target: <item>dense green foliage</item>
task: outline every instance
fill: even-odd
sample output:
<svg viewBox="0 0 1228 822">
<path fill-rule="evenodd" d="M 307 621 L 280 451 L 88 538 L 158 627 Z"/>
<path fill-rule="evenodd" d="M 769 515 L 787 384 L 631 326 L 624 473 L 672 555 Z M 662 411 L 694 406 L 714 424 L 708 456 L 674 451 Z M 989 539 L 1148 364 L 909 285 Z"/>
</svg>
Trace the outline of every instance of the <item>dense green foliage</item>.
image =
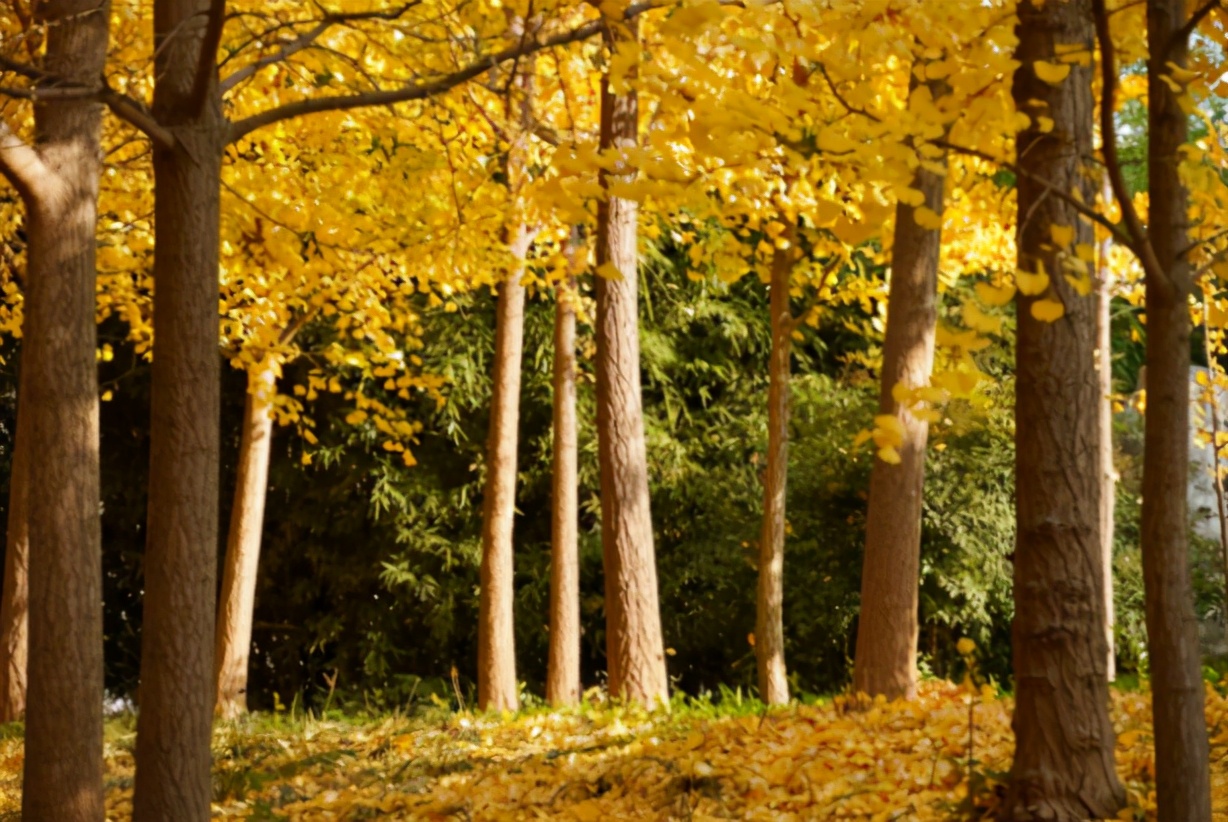
<svg viewBox="0 0 1228 822">
<path fill-rule="evenodd" d="M 426 369 L 449 377 L 447 405 L 424 397 L 410 410 L 426 423 L 413 469 L 380 447 L 374 430 L 347 424 L 344 399 L 324 394 L 315 407 L 321 441 L 309 466 L 302 465 L 303 441 L 289 428 L 276 433 L 260 576 L 250 689 L 254 708 L 335 698 L 390 705 L 435 698 L 471 702 L 476 648 L 477 568 L 494 301 L 486 293 L 462 303 L 458 312 L 427 314 Z M 663 618 L 671 677 L 689 693 L 752 687 L 755 565 L 762 495 L 769 332 L 766 296 L 759 283 L 693 282 L 665 248 L 642 271 L 642 338 L 649 453 Z M 855 636 L 870 450 L 853 448 L 853 438 L 875 414 L 878 383 L 860 362 L 876 355 L 859 306 L 828 308 L 817 330 L 807 328 L 795 346 L 786 582 L 786 655 L 797 691 L 823 694 L 846 686 Z M 986 410 L 955 404 L 931 438 L 924 517 L 921 643 L 922 669 L 941 676 L 958 673 L 955 639 L 969 635 L 983 649 L 982 669 L 1003 684 L 1009 684 L 1013 510 L 1013 454 L 1008 351 L 986 351 L 983 365 L 1004 379 Z M 146 470 L 148 462 L 148 366 L 121 343 L 119 329 L 102 328 L 118 355 L 99 367 L 115 399 L 103 404 L 104 526 L 108 687 L 115 693 L 134 693 L 137 675 Z M 517 662 L 529 693 L 540 693 L 545 671 L 550 519 L 552 300 L 538 291 L 529 302 L 522 414 L 517 530 Z M 605 665 L 591 330 L 581 325 L 581 548 L 584 682 L 598 685 Z M 1136 455 L 1124 454 L 1119 499 L 1117 564 L 1119 656 L 1124 671 L 1145 667 L 1141 575 L 1138 569 Z M 227 368 L 223 420 L 226 444 L 222 517 L 227 517 L 244 388 L 243 374 Z M 1219 573 L 1213 552 L 1203 546 L 1197 566 L 1200 615 L 1214 615 L 1219 602 Z M 1138 347 L 1128 339 L 1133 317 L 1123 311 L 1116 336 L 1118 382 L 1133 380 Z M 8 459 L 15 372 L 5 369 L 0 427 Z"/>
</svg>

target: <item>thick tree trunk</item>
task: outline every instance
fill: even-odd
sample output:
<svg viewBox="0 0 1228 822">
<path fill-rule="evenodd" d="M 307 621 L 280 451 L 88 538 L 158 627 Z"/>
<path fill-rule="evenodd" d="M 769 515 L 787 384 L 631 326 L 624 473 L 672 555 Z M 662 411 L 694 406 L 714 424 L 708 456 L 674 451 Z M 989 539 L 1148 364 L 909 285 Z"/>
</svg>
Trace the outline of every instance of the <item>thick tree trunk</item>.
<svg viewBox="0 0 1228 822">
<path fill-rule="evenodd" d="M 510 248 L 517 263 L 500 288 L 497 306 L 495 351 L 490 425 L 487 446 L 487 471 L 484 492 L 478 638 L 478 705 L 483 710 L 516 710 L 519 704 L 515 662 L 514 607 L 514 551 L 513 532 L 516 492 L 519 406 L 524 327 L 525 289 L 521 279 L 531 236 L 524 225 L 517 228 Z"/>
<path fill-rule="evenodd" d="M 549 612 L 549 651 L 546 690 L 547 701 L 555 707 L 578 704 L 581 694 L 580 669 L 580 601 L 578 543 L 578 444 L 576 402 L 576 335 L 575 290 L 573 281 L 556 289 L 553 374 L 554 402 L 553 409 L 552 546 Z"/>
<path fill-rule="evenodd" d="M 771 268 L 770 297 L 770 317 L 772 340 L 769 367 L 768 416 L 768 446 L 764 485 L 764 506 L 759 555 L 755 641 L 760 697 L 767 704 L 778 705 L 788 703 L 789 694 L 784 651 L 783 611 L 789 405 L 790 365 L 792 335 L 794 324 L 789 303 L 790 278 L 796 253 L 795 244 L 796 230 L 791 225 L 782 236 L 789 246 L 774 250 Z"/>
<path fill-rule="evenodd" d="M 154 115 L 175 137 L 175 146 L 154 149 L 156 250 L 153 319 L 155 334 L 151 397 L 151 447 L 140 691 L 133 815 L 135 822 L 204 822 L 210 815 L 210 750 L 214 695 L 213 661 L 217 583 L 220 372 L 218 297 L 219 198 L 221 159 L 226 134 L 215 83 L 210 81 L 203 106 L 191 98 L 210 0 L 157 0 L 153 11 L 156 43 Z"/>
<path fill-rule="evenodd" d="M 1017 537 L 1014 564 L 1016 612 L 1012 631 L 1016 702 L 1013 726 L 1017 743 L 1003 818 L 1014 820 L 1114 818 L 1125 797 L 1114 769 L 1114 734 L 1108 711 L 1100 506 L 1099 422 L 1101 391 L 1096 368 L 1096 299 L 1080 296 L 1063 275 L 1063 249 L 1055 249 L 1051 226 L 1071 227 L 1075 243 L 1093 243 L 1092 230 L 1066 202 L 1051 196 L 1035 176 L 1018 179 L 1018 267 L 1027 272 L 1047 271 L 1051 282 L 1046 295 L 1017 297 L 1016 428 Z M 1068 78 L 1056 86 L 1037 78 L 1032 65 L 1038 60 L 1057 61 L 1057 44 L 1094 46 L 1089 0 L 1039 4 L 1029 0 L 1019 7 L 1017 60 L 1013 94 L 1018 109 L 1037 118 L 1038 100 L 1055 125 L 1047 134 L 1032 125 L 1017 135 L 1017 157 L 1045 181 L 1063 191 L 1078 191 L 1088 203 L 1095 198 L 1081 159 L 1092 155 L 1093 107 L 1091 69 L 1074 65 Z M 1031 316 L 1034 303 L 1043 298 L 1061 301 L 1066 313 L 1054 323 L 1043 322 Z"/>
<path fill-rule="evenodd" d="M 876 696 L 911 699 L 916 696 L 921 527 L 928 422 L 914 416 L 908 408 L 897 403 L 892 393 L 897 383 L 913 389 L 928 384 L 933 367 L 937 313 L 937 277 L 942 231 L 924 228 L 915 221 L 915 208 L 904 203 L 897 203 L 880 393 L 879 414 L 897 417 L 905 432 L 898 465 L 875 458 L 871 472 L 854 673 L 854 690 Z M 945 175 L 919 167 L 911 185 L 925 196 L 924 206 L 939 214 L 943 214 Z"/>
<path fill-rule="evenodd" d="M 102 698 L 103 694 L 101 541 L 99 517 L 98 391 L 96 366 L 95 285 L 96 206 L 101 166 L 101 107 L 95 103 L 69 99 L 46 101 L 35 106 L 36 141 L 24 175 L 5 164 L 5 175 L 17 182 L 27 208 L 28 255 L 18 443 L 25 466 L 15 465 L 15 482 L 40 491 L 26 496 L 26 513 L 18 512 L 13 534 L 19 539 L 23 515 L 28 523 L 28 685 L 22 818 L 31 822 L 100 822 L 104 817 L 102 773 Z M 35 11 L 47 35 L 43 69 L 72 83 L 92 84 L 103 70 L 108 45 L 109 7 L 105 0 L 37 4 Z M 20 591 L 14 590 L 8 604 L 19 611 Z M 41 162 L 37 175 L 29 170 Z"/>
<path fill-rule="evenodd" d="M 1185 489 L 1188 485 L 1190 328 L 1189 299 L 1193 286 L 1190 266 L 1183 253 L 1188 244 L 1187 195 L 1179 176 L 1180 151 L 1187 140 L 1187 118 L 1174 91 L 1166 83 L 1170 63 L 1183 67 L 1187 62 L 1187 43 L 1176 35 L 1186 20 L 1185 0 L 1150 0 L 1147 5 L 1149 57 L 1149 234 L 1159 271 L 1148 272 L 1145 288 L 1147 328 L 1147 405 L 1145 418 L 1143 495 L 1141 532 L 1155 740 L 1157 798 L 1159 819 L 1199 822 L 1210 819 L 1209 754 L 1197 631 L 1187 556 L 1189 524 Z"/>
<path fill-rule="evenodd" d="M 3 591 L 0 601 L 0 652 L 3 656 L 0 666 L 0 722 L 13 722 L 24 717 L 27 689 L 28 632 L 28 594 L 29 527 L 28 518 L 30 434 L 31 420 L 29 412 L 23 413 L 25 368 L 20 368 L 17 398 L 17 420 L 11 461 L 10 484 Z"/>
<path fill-rule="evenodd" d="M 1100 242 L 1098 254 L 1099 268 L 1096 286 L 1097 308 L 1097 352 L 1096 359 L 1100 388 L 1098 443 L 1101 483 L 1100 534 L 1105 618 L 1106 656 L 1106 676 L 1109 681 L 1115 680 L 1115 617 L 1113 563 L 1113 550 L 1115 534 L 1115 498 L 1118 475 L 1115 468 L 1113 442 L 1113 392 L 1111 324 L 1112 274 L 1109 262 L 1112 240 L 1107 234 Z M 1110 202 L 1111 188 L 1107 193 L 1105 202 Z"/>
<path fill-rule="evenodd" d="M 267 360 L 249 373 L 240 440 L 238 468 L 224 566 L 215 642 L 216 697 L 215 714 L 226 719 L 236 718 L 247 711 L 248 666 L 266 497 L 273 430 L 273 411 L 277 377 L 275 365 Z"/>
<path fill-rule="evenodd" d="M 610 195 L 599 203 L 597 235 L 596 325 L 597 417 L 599 448 L 609 695 L 649 705 L 668 700 L 668 689 L 659 607 L 642 407 L 638 321 L 638 292 L 637 203 Z M 605 151 L 632 148 L 637 144 L 638 106 L 634 90 L 614 95 L 607 75 L 601 83 L 601 146 Z M 634 31 L 627 33 L 621 23 L 609 24 L 619 32 L 610 40 L 635 37 Z M 602 184 L 608 191 L 610 174 L 602 172 Z M 624 178 L 633 173 L 621 168 L 614 173 Z"/>
</svg>

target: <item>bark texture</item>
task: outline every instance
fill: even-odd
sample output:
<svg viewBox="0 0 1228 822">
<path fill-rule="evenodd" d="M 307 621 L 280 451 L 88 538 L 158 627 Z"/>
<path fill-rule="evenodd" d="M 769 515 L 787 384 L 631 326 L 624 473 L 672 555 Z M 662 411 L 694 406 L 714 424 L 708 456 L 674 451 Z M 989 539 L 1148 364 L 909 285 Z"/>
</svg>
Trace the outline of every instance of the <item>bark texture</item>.
<svg viewBox="0 0 1228 822">
<path fill-rule="evenodd" d="M 1016 413 L 1016 541 L 1014 572 L 1016 612 L 1012 632 L 1016 701 L 1013 725 L 1017 742 L 1003 817 L 1012 820 L 1114 818 L 1125 797 L 1114 768 L 1114 734 L 1108 712 L 1101 528 L 1101 484 L 1099 453 L 1100 384 L 1096 369 L 1096 300 L 1079 296 L 1063 275 L 1064 250 L 1054 249 L 1050 226 L 1072 226 L 1076 243 L 1093 243 L 1092 230 L 1067 203 L 1049 195 L 1036 177 L 1021 176 L 1017 184 L 1020 225 L 1017 237 L 1020 270 L 1049 273 L 1049 291 L 1041 296 L 1017 296 Z M 1092 156 L 1093 108 L 1091 69 L 1074 65 L 1068 78 L 1056 86 L 1039 79 L 1032 68 L 1036 60 L 1056 61 L 1057 44 L 1094 45 L 1089 0 L 1036 3 L 1030 0 L 1020 6 L 1013 96 L 1019 109 L 1037 118 L 1038 100 L 1056 125 L 1047 134 L 1032 126 L 1017 135 L 1017 159 L 1058 190 L 1079 192 L 1087 203 L 1095 198 L 1080 159 Z M 1035 319 L 1030 310 L 1041 298 L 1056 299 L 1065 306 L 1065 315 L 1052 324 Z"/>
<path fill-rule="evenodd" d="M 552 549 L 549 612 L 549 649 L 546 691 L 547 700 L 553 707 L 578 704 L 581 694 L 580 667 L 580 602 L 578 540 L 578 436 L 576 404 L 576 323 L 574 282 L 556 289 L 556 308 L 554 332 L 553 391 Z"/>
<path fill-rule="evenodd" d="M 13 722 L 22 718 L 25 711 L 27 688 L 29 583 L 28 578 L 29 544 L 28 506 L 29 490 L 30 414 L 22 409 L 26 390 L 23 386 L 25 369 L 21 368 L 19 374 L 16 429 L 12 455 L 3 590 L 0 600 L 0 678 L 0 722 Z"/>
<path fill-rule="evenodd" d="M 267 361 L 249 373 L 240 440 L 238 468 L 224 565 L 215 643 L 216 696 L 215 715 L 231 720 L 247 712 L 248 669 L 259 562 L 273 430 L 273 406 L 276 393 L 276 366 Z"/>
<path fill-rule="evenodd" d="M 199 100 L 193 90 L 211 0 L 156 0 L 154 7 L 156 55 L 153 115 L 175 138 L 174 146 L 154 149 L 156 250 L 153 319 L 155 333 L 151 396 L 151 452 L 140 687 L 133 814 L 135 822 L 205 822 L 211 813 L 210 752 L 214 696 L 214 644 L 217 582 L 220 373 L 218 298 L 219 182 L 225 130 L 214 76 Z"/>
<path fill-rule="evenodd" d="M 52 99 L 35 107 L 36 152 L 41 172 L 20 187 L 27 207 L 28 256 L 21 386 L 22 449 L 39 456 L 26 462 L 25 484 L 42 492 L 28 495 L 28 685 L 22 818 L 34 822 L 100 822 L 104 817 L 102 773 L 102 698 L 103 694 L 101 538 L 99 516 L 98 390 L 95 357 L 95 222 L 101 160 L 101 108 L 97 103 Z M 46 27 L 44 70 L 74 83 L 93 84 L 103 69 L 108 45 L 109 5 L 103 0 L 36 4 L 36 23 Z"/>
<path fill-rule="evenodd" d="M 768 414 L 768 446 L 764 485 L 764 509 L 759 551 L 755 646 L 760 697 L 767 704 L 778 705 L 788 703 L 789 695 L 784 649 L 783 613 L 788 449 L 790 362 L 794 323 L 789 304 L 790 278 L 795 257 L 796 230 L 791 225 L 782 236 L 789 246 L 774 250 L 771 271 L 770 294 L 770 319 L 772 339 L 769 367 Z"/>
<path fill-rule="evenodd" d="M 1173 91 L 1162 78 L 1169 74 L 1168 64 L 1187 65 L 1187 42 L 1177 35 L 1187 19 L 1184 0 L 1150 0 L 1147 5 L 1149 56 L 1149 235 L 1159 271 L 1148 272 L 1145 287 L 1147 327 L 1147 400 L 1144 437 L 1144 466 L 1141 534 L 1155 738 L 1157 803 L 1159 819 L 1203 822 L 1210 819 L 1209 753 L 1197 630 L 1187 556 L 1189 524 L 1186 496 L 1190 422 L 1190 319 L 1188 303 L 1193 287 L 1191 267 L 1183 252 L 1188 245 L 1187 195 L 1178 174 L 1180 151 L 1187 140 L 1187 119 Z"/>
<path fill-rule="evenodd" d="M 1096 286 L 1097 308 L 1097 350 L 1096 359 L 1100 388 L 1098 443 L 1101 483 L 1101 542 L 1106 646 L 1106 676 L 1109 681 L 1114 681 L 1116 672 L 1115 649 L 1115 614 L 1113 568 L 1113 550 L 1115 535 L 1115 497 L 1118 474 L 1115 469 L 1113 442 L 1113 391 L 1111 323 L 1112 271 L 1108 261 L 1113 242 L 1107 235 L 1100 241 L 1098 257 L 1100 263 Z M 1107 193 L 1106 202 L 1111 202 L 1111 188 Z"/>
<path fill-rule="evenodd" d="M 514 607 L 514 549 L 513 532 L 516 493 L 519 407 L 524 331 L 525 288 L 521 281 L 523 266 L 531 236 L 523 224 L 517 228 L 510 248 L 517 262 L 500 288 L 497 305 L 495 351 L 490 424 L 487 446 L 487 471 L 484 490 L 478 638 L 478 705 L 481 710 L 516 710 L 519 704 L 515 662 Z"/>
<path fill-rule="evenodd" d="M 650 705 L 669 698 L 660 618 L 643 421 L 638 328 L 638 291 L 637 202 L 609 195 L 599 203 L 596 256 L 598 275 L 596 283 L 597 404 L 609 695 Z M 615 95 L 606 76 L 601 89 L 601 147 L 608 151 L 634 147 L 637 143 L 638 105 L 634 89 Z M 612 43 L 636 37 L 619 22 L 610 22 Z M 602 172 L 602 185 L 608 190 L 612 177 L 626 179 L 635 173 L 620 167 L 613 174 Z"/>
<path fill-rule="evenodd" d="M 915 208 L 902 202 L 897 204 L 878 413 L 898 417 L 905 433 L 898 465 L 875 458 L 871 472 L 861 590 L 861 603 L 854 663 L 854 690 L 875 696 L 911 699 L 916 695 L 921 524 L 928 423 L 894 400 L 893 391 L 897 383 L 913 389 L 928 384 L 933 366 L 937 315 L 937 280 L 941 231 L 924 228 L 915 221 Z M 919 166 L 911 186 L 923 194 L 925 207 L 943 214 L 945 175 Z"/>
</svg>

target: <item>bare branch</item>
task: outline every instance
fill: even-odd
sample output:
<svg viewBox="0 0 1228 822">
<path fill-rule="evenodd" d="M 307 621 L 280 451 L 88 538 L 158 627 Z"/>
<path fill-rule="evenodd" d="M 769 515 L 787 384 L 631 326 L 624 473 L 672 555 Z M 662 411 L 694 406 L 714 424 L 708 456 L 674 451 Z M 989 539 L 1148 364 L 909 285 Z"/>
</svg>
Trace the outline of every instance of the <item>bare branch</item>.
<svg viewBox="0 0 1228 822">
<path fill-rule="evenodd" d="M 158 147 L 169 149 L 177 142 L 173 133 L 161 125 L 147 108 L 139 101 L 134 98 L 116 91 L 105 85 L 97 97 L 119 118 L 146 134 Z"/>
<path fill-rule="evenodd" d="M 409 10 L 420 4 L 422 0 L 414 0 L 389 10 L 342 14 L 327 14 L 313 27 L 287 43 L 278 51 L 260 58 L 227 76 L 221 83 L 221 92 L 225 93 L 267 66 L 280 62 L 309 47 L 332 27 L 365 20 L 397 20 Z"/>
<path fill-rule="evenodd" d="M 5 177 L 28 203 L 34 200 L 39 196 L 41 185 L 49 177 L 50 173 L 37 151 L 12 131 L 4 120 L 0 118 L 0 175 Z"/>
<path fill-rule="evenodd" d="M 1174 35 L 1166 50 L 1166 55 L 1177 44 L 1186 43 L 1201 22 L 1214 10 L 1222 7 L 1222 0 L 1208 0 L 1193 13 L 1190 18 Z"/>
<path fill-rule="evenodd" d="M 203 110 L 205 105 L 210 83 L 215 80 L 217 71 L 217 54 L 220 44 L 226 19 L 225 9 L 227 0 L 211 0 L 206 28 L 200 51 L 191 95 L 192 105 L 197 113 Z"/>
<path fill-rule="evenodd" d="M 1100 47 L 1102 88 L 1100 114 L 1102 152 L 1109 180 L 1123 217 L 1129 238 L 1123 241 L 1138 257 L 1143 266 L 1145 274 L 1160 278 L 1164 276 L 1146 230 L 1135 208 L 1126 183 L 1118 153 L 1115 117 L 1115 104 L 1118 79 L 1116 65 L 1115 52 L 1105 0 L 1092 0 L 1093 14 L 1097 38 Z"/>
</svg>

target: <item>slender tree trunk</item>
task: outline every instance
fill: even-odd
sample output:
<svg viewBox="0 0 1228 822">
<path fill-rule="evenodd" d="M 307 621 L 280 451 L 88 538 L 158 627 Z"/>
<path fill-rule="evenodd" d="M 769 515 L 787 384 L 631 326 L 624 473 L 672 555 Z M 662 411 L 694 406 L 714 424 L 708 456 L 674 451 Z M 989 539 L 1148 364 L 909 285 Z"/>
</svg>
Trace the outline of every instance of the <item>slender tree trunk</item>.
<svg viewBox="0 0 1228 822">
<path fill-rule="evenodd" d="M 154 23 L 156 43 L 154 117 L 176 137 L 174 147 L 154 147 L 156 245 L 153 320 L 155 334 L 151 397 L 151 449 L 140 690 L 133 814 L 135 822 L 203 822 L 210 817 L 210 751 L 214 696 L 214 643 L 217 585 L 220 371 L 218 297 L 218 253 L 220 169 L 226 134 L 215 79 L 208 84 L 203 105 L 192 96 L 211 0 L 155 0 Z"/>
<path fill-rule="evenodd" d="M 937 312 L 937 277 L 942 231 L 924 228 L 915 221 L 915 208 L 902 202 L 897 204 L 886 332 L 883 351 L 879 413 L 897 417 L 905 432 L 898 465 L 875 458 L 871 471 L 859 618 L 854 667 L 854 690 L 891 699 L 916 697 L 921 527 L 928 422 L 914 416 L 908 408 L 896 402 L 893 392 L 897 383 L 911 389 L 928 385 L 933 367 Z M 943 214 L 945 175 L 918 167 L 911 186 L 924 194 L 924 207 Z"/>
<path fill-rule="evenodd" d="M 1109 262 L 1112 240 L 1107 234 L 1100 242 L 1098 256 L 1100 262 L 1096 286 L 1097 306 L 1097 354 L 1096 359 L 1101 393 L 1098 437 L 1101 483 L 1101 547 L 1105 619 L 1106 654 L 1106 676 L 1109 681 L 1115 680 L 1115 618 L 1113 565 L 1115 529 L 1115 498 L 1118 475 L 1114 466 L 1113 432 L 1113 391 L 1111 326 L 1112 272 Z M 1108 189 L 1105 202 L 1111 201 L 1111 188 Z"/>
<path fill-rule="evenodd" d="M 786 672 L 783 623 L 784 565 L 788 455 L 789 396 L 791 346 L 794 323 L 789 304 L 790 279 L 795 257 L 796 229 L 790 225 L 782 236 L 789 246 L 774 250 L 771 268 L 770 307 L 772 342 L 769 366 L 768 417 L 768 447 L 764 486 L 764 507 L 759 557 L 755 640 L 760 696 L 765 703 L 775 705 L 786 704 L 790 698 Z"/>
<path fill-rule="evenodd" d="M 1101 530 L 1099 435 L 1101 390 L 1096 365 L 1096 299 L 1080 296 L 1063 275 L 1062 254 L 1051 239 L 1051 226 L 1072 227 L 1075 243 L 1093 243 L 1093 231 L 1066 202 L 1051 196 L 1033 176 L 1020 176 L 1017 185 L 1020 225 L 1017 242 L 1020 270 L 1049 273 L 1050 287 L 1044 296 L 1017 296 L 1016 429 L 1016 502 L 1017 536 L 1014 564 L 1016 612 L 1012 631 L 1016 702 L 1013 724 L 1017 743 L 1003 818 L 1014 820 L 1114 818 L 1125 799 L 1113 765 L 1114 733 L 1108 712 Z M 1057 61 L 1057 44 L 1094 47 L 1089 0 L 1038 3 L 1028 0 L 1020 6 L 1013 96 L 1020 111 L 1036 115 L 1037 103 L 1056 125 L 1047 133 L 1032 125 L 1017 135 L 1017 155 L 1041 178 L 1061 190 L 1079 192 L 1087 203 L 1095 198 L 1080 160 L 1092 154 L 1093 101 L 1090 69 L 1073 64 L 1069 78 L 1056 86 L 1037 78 L 1032 65 L 1038 60 Z M 1062 302 L 1065 314 L 1052 324 L 1033 318 L 1032 307 L 1040 298 Z"/>
<path fill-rule="evenodd" d="M 22 411 L 26 390 L 23 386 L 26 370 L 23 366 L 20 370 L 17 397 L 17 417 L 11 463 L 10 486 L 3 591 L 0 601 L 0 654 L 4 655 L 0 669 L 0 722 L 13 722 L 22 718 L 25 711 L 27 687 L 28 635 L 28 596 L 29 524 L 28 520 L 30 431 L 31 423 L 30 415 Z"/>
<path fill-rule="evenodd" d="M 638 319 L 637 202 L 609 195 L 599 203 L 597 221 L 596 339 L 597 402 L 609 695 L 650 705 L 668 700 L 668 688 L 660 617 L 642 408 Z M 601 148 L 608 151 L 632 148 L 637 144 L 638 106 L 634 90 L 613 94 L 608 75 L 603 77 L 601 95 Z M 623 23 L 611 21 L 611 42 L 636 39 L 633 23 L 629 32 Z M 620 167 L 613 173 L 623 180 L 635 173 Z M 603 171 L 601 181 L 608 192 L 611 174 Z"/>
<path fill-rule="evenodd" d="M 581 694 L 580 667 L 580 601 L 578 543 L 578 444 L 576 402 L 576 338 L 575 287 L 572 280 L 556 289 L 556 311 L 554 328 L 553 485 L 551 580 L 549 610 L 549 651 L 546 690 L 547 701 L 555 707 L 578 704 Z"/>
<path fill-rule="evenodd" d="M 248 668 L 256 590 L 273 430 L 273 407 L 276 394 L 277 371 L 274 362 L 267 360 L 249 373 L 239 448 L 239 461 L 224 566 L 215 643 L 216 695 L 215 713 L 222 718 L 234 719 L 247 711 Z"/>
<path fill-rule="evenodd" d="M 17 188 L 26 203 L 28 254 L 18 440 L 20 452 L 13 482 L 40 491 L 25 497 L 25 512 L 17 511 L 13 534 L 20 542 L 23 517 L 28 529 L 28 682 L 22 818 L 31 822 L 100 822 L 104 817 L 102 773 L 102 698 L 103 694 L 101 542 L 99 516 L 98 392 L 95 353 L 96 206 L 101 166 L 101 107 L 95 102 L 51 98 L 35 105 L 35 146 L 25 146 L 0 123 L 0 170 Z M 109 7 L 105 0 L 70 0 L 35 6 L 36 24 L 47 33 L 42 69 L 71 83 L 92 84 L 103 70 L 108 46 Z M 15 573 L 5 597 L 9 617 L 21 610 L 20 573 Z M 20 570 L 15 545 L 10 567 Z"/>
<path fill-rule="evenodd" d="M 1165 81 L 1171 63 L 1184 68 L 1188 58 L 1187 42 L 1177 35 L 1186 21 L 1185 0 L 1149 0 L 1147 7 L 1148 40 L 1152 47 L 1149 62 L 1149 234 L 1159 270 L 1147 274 L 1145 289 L 1147 328 L 1147 408 L 1145 417 L 1143 497 L 1141 531 L 1156 759 L 1156 784 L 1159 819 L 1203 822 L 1210 819 L 1209 754 L 1196 620 L 1187 558 L 1189 522 L 1185 490 L 1188 486 L 1190 330 L 1189 299 L 1193 286 L 1191 269 L 1184 250 L 1188 244 L 1187 194 L 1178 176 L 1181 149 L 1187 140 L 1187 119 L 1174 92 Z"/>
<path fill-rule="evenodd" d="M 532 235 L 522 224 L 516 230 L 510 248 L 517 262 L 502 285 L 498 296 L 491 418 L 487 447 L 487 472 L 484 492 L 479 612 L 478 705 L 483 710 L 517 710 L 518 692 L 515 666 L 513 529 L 515 509 L 520 388 L 524 329 L 525 289 L 520 279 Z"/>
</svg>

